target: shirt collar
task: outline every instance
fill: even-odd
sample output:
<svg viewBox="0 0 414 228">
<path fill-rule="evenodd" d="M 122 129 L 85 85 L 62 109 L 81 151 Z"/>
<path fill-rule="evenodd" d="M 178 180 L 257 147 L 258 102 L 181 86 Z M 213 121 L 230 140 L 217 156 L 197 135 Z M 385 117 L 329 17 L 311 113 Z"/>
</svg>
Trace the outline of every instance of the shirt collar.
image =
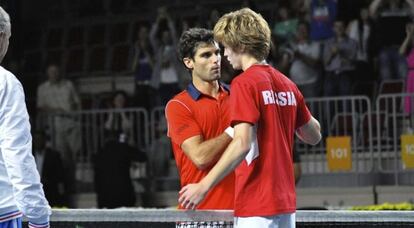
<svg viewBox="0 0 414 228">
<path fill-rule="evenodd" d="M 198 100 L 202 94 L 194 85 L 192 82 L 187 86 L 187 91 L 193 99 L 194 100 Z M 230 92 L 230 85 L 220 82 L 219 83 L 220 87 L 229 92 Z"/>
</svg>

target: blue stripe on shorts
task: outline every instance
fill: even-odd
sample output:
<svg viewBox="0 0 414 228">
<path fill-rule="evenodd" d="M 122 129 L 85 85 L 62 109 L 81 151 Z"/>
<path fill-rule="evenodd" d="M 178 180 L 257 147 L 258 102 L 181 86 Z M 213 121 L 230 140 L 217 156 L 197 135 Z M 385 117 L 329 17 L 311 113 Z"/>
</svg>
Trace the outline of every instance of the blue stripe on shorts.
<svg viewBox="0 0 414 228">
<path fill-rule="evenodd" d="M 3 222 L 0 222 L 0 228 L 22 228 L 22 218 L 20 217 L 16 218 Z"/>
</svg>

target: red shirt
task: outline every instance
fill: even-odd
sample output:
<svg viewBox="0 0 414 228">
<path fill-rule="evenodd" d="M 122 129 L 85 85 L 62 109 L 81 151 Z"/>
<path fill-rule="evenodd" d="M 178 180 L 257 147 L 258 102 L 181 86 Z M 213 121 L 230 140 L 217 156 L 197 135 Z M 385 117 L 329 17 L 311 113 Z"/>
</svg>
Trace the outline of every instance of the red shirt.
<svg viewBox="0 0 414 228">
<path fill-rule="evenodd" d="M 177 95 L 167 103 L 165 111 L 168 124 L 168 135 L 171 139 L 175 158 L 180 177 L 181 187 L 191 183 L 198 183 L 210 171 L 214 164 L 203 170 L 199 170 L 185 154 L 181 148 L 181 144 L 187 139 L 194 136 L 201 135 L 205 141 L 221 135 L 230 124 L 229 105 L 229 91 L 222 87 L 221 88 L 217 99 L 201 93 L 195 88 L 193 84 L 190 84 L 187 89 Z M 234 173 L 232 172 L 210 191 L 203 202 L 196 208 L 200 209 L 233 209 L 234 201 Z"/>
<path fill-rule="evenodd" d="M 233 80 L 231 98 L 231 120 L 232 126 L 242 121 L 257 126 L 257 139 L 259 156 L 252 161 L 249 166 L 245 160 L 236 168 L 235 215 L 240 217 L 263 216 L 270 216 L 285 213 L 291 213 L 295 211 L 296 201 L 292 150 L 295 130 L 310 121 L 311 115 L 305 104 L 304 99 L 297 86 L 281 73 L 268 65 L 253 65 Z"/>
</svg>

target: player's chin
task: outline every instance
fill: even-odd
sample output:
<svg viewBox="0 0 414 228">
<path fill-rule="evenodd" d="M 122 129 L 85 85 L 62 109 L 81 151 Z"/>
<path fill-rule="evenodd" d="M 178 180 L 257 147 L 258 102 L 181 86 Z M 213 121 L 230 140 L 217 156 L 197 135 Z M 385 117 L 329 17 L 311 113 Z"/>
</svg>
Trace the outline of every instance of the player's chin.
<svg viewBox="0 0 414 228">
<path fill-rule="evenodd" d="M 211 81 L 217 80 L 221 78 L 221 76 L 220 72 L 218 72 L 213 74 L 212 74 L 210 78 L 213 80 Z"/>
</svg>

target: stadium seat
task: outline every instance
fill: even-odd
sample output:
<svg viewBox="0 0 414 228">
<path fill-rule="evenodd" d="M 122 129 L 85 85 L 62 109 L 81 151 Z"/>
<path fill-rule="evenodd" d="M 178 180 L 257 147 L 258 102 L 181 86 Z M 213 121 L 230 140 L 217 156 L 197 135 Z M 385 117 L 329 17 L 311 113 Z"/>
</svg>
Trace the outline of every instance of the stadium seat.
<svg viewBox="0 0 414 228">
<path fill-rule="evenodd" d="M 34 73 L 38 73 L 43 71 L 42 67 L 43 53 L 41 50 L 35 50 L 33 51 L 26 51 L 24 54 L 24 59 L 25 59 L 23 68 L 24 72 L 27 72 L 32 74 Z"/>
<path fill-rule="evenodd" d="M 124 12 L 127 7 L 127 4 L 128 0 L 111 0 L 110 3 L 110 9 L 111 13 L 115 14 L 119 14 Z"/>
<path fill-rule="evenodd" d="M 131 48 L 129 45 L 123 44 L 125 45 L 119 45 L 115 46 L 112 50 L 111 61 L 111 72 L 122 73 L 126 72 L 129 70 L 130 60 L 131 52 Z"/>
<path fill-rule="evenodd" d="M 353 137 L 355 132 L 356 134 L 359 130 L 354 128 L 358 128 L 358 116 L 355 115 L 357 114 L 347 113 L 337 113 L 334 117 L 331 123 L 330 128 L 330 136 L 349 136 Z"/>
<path fill-rule="evenodd" d="M 48 51 L 47 49 L 45 60 L 46 63 L 55 63 L 59 65 L 60 65 L 64 62 L 62 60 L 63 58 L 63 54 L 64 54 L 62 49 L 49 49 Z"/>
<path fill-rule="evenodd" d="M 107 58 L 107 48 L 104 46 L 99 46 L 92 48 L 89 50 L 87 71 L 91 73 L 97 74 L 101 74 L 105 73 L 107 66 L 106 68 Z"/>
<path fill-rule="evenodd" d="M 51 28 L 47 31 L 47 35 L 46 46 L 48 49 L 51 48 L 57 48 L 61 47 L 63 39 L 63 27 L 57 27 L 55 28 Z"/>
<path fill-rule="evenodd" d="M 88 28 L 87 35 L 87 45 L 91 45 L 89 46 L 96 45 L 102 45 L 105 43 L 106 33 L 106 25 L 104 24 L 95 24 Z"/>
<path fill-rule="evenodd" d="M 81 48 L 75 48 L 67 51 L 65 62 L 66 68 L 65 68 L 67 73 L 71 76 L 74 76 L 82 74 L 84 70 L 84 59 L 85 51 Z"/>
<path fill-rule="evenodd" d="M 70 48 L 73 47 L 78 47 L 83 45 L 84 43 L 84 36 L 85 30 L 84 32 L 84 27 L 78 26 L 74 27 L 71 27 L 68 32 L 66 47 Z"/>
<path fill-rule="evenodd" d="M 405 83 L 404 79 L 399 79 L 395 80 L 385 80 L 380 83 L 378 95 L 384 94 L 388 94 L 403 93 L 405 90 Z"/>
<path fill-rule="evenodd" d="M 113 44 L 127 43 L 128 41 L 129 23 L 125 22 L 120 22 L 122 23 L 116 23 L 111 25 L 110 39 L 110 43 Z"/>
<path fill-rule="evenodd" d="M 357 81 L 352 87 L 352 95 L 362 95 L 366 96 L 371 100 L 369 101 L 374 101 L 378 88 L 376 81 Z"/>
<path fill-rule="evenodd" d="M 44 36 L 44 35 L 40 29 L 36 30 L 27 30 L 24 32 L 24 36 L 25 38 L 23 44 L 26 51 L 28 50 L 39 49 L 41 45 L 42 41 L 42 39 Z"/>
</svg>

